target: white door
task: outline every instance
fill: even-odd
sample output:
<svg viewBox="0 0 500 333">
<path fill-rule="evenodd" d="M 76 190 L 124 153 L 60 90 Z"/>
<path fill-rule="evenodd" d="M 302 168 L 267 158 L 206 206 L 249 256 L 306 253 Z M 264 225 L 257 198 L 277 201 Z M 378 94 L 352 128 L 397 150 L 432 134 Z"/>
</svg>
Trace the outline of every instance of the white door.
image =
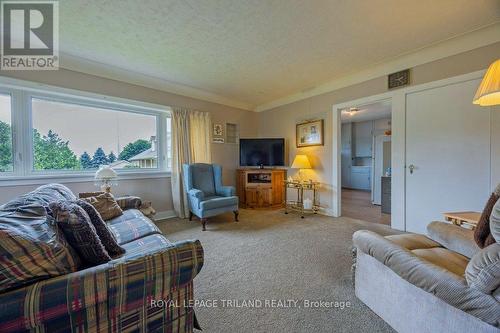
<svg viewBox="0 0 500 333">
<path fill-rule="evenodd" d="M 376 205 L 381 205 L 381 179 L 385 172 L 384 165 L 384 142 L 391 142 L 391 136 L 383 135 L 376 135 L 374 138 L 374 145 L 373 168 L 373 172 L 372 189 L 373 187 L 372 196 L 372 203 Z"/>
<path fill-rule="evenodd" d="M 427 224 L 434 220 L 443 220 L 442 212 L 473 210 L 481 211 L 489 195 L 490 159 L 490 110 L 473 105 L 472 99 L 481 80 L 472 80 L 459 83 L 407 94 L 406 122 L 406 230 L 425 234 Z"/>
</svg>

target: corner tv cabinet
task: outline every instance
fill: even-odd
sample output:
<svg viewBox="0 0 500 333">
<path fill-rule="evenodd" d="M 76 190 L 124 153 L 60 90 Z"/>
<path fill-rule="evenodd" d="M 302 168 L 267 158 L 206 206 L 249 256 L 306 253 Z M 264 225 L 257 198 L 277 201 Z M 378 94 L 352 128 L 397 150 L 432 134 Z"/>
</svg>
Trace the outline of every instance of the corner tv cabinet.
<svg viewBox="0 0 500 333">
<path fill-rule="evenodd" d="M 237 169 L 237 195 L 238 195 L 241 208 L 278 208 L 283 206 L 285 195 L 285 189 L 284 184 L 286 177 L 286 169 Z"/>
</svg>

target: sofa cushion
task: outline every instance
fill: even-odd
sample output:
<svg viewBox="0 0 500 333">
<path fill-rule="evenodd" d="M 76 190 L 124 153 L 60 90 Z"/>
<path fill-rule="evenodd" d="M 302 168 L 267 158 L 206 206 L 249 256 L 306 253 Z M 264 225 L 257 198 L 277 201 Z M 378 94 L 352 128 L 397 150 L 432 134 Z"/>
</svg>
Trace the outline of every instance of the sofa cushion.
<svg viewBox="0 0 500 333">
<path fill-rule="evenodd" d="M 238 197 L 234 196 L 229 197 L 209 196 L 210 197 L 205 197 L 204 201 L 200 201 L 200 209 L 203 210 L 209 210 L 234 205 L 238 205 Z"/>
<path fill-rule="evenodd" d="M 417 249 L 410 251 L 419 257 L 430 262 L 447 270 L 459 276 L 463 276 L 466 268 L 469 261 L 468 258 L 455 252 L 449 250 L 441 247 L 434 247 L 436 248 L 421 249 Z"/>
<path fill-rule="evenodd" d="M 77 200 L 76 203 L 88 214 L 89 218 L 95 229 L 98 236 L 105 248 L 108 253 L 111 257 L 115 257 L 124 254 L 125 250 L 118 244 L 116 238 L 112 232 L 108 228 L 106 224 L 97 211 L 94 206 L 87 202 L 83 200 Z"/>
<path fill-rule="evenodd" d="M 480 249 L 474 240 L 474 231 L 449 223 L 438 221 L 434 221 L 427 225 L 427 232 L 430 238 L 439 243 L 444 247 L 455 252 L 457 252 L 471 259 Z"/>
<path fill-rule="evenodd" d="M 126 254 L 120 259 L 125 258 L 126 260 L 147 255 L 149 253 L 153 253 L 166 248 L 173 246 L 173 244 L 161 234 L 153 234 L 132 241 L 128 243 L 123 245 L 124 249 L 126 250 Z"/>
<path fill-rule="evenodd" d="M 92 265 L 97 265 L 108 262 L 111 258 L 102 243 L 87 213 L 76 203 L 72 201 L 60 201 L 49 204 L 54 218 L 58 225 L 63 231 L 68 243 L 74 248 L 85 263 Z"/>
<path fill-rule="evenodd" d="M 119 244 L 122 245 L 134 240 L 153 234 L 161 234 L 161 232 L 153 222 L 142 214 L 138 209 L 132 209 L 124 211 L 123 215 L 107 221 L 109 229 L 113 232 Z"/>
<path fill-rule="evenodd" d="M 500 243 L 500 199 L 498 200 L 497 200 L 492 210 L 490 217 L 490 224 L 489 222 L 491 234 L 494 239 L 497 243 Z"/>
<path fill-rule="evenodd" d="M 104 221 L 109 220 L 113 218 L 117 217 L 123 214 L 123 212 L 119 205 L 116 201 L 111 193 L 101 193 L 96 196 L 84 197 L 80 199 L 86 201 L 94 206 L 101 216 Z"/>
<path fill-rule="evenodd" d="M 18 206 L 16 211 L 0 211 L 0 292 L 4 291 L 37 281 L 73 272 L 79 268 L 80 262 L 77 254 L 68 244 L 62 233 L 57 227 L 52 217 L 47 215 L 45 207 L 38 205 L 31 205 L 27 206 Z"/>
<path fill-rule="evenodd" d="M 427 237 L 423 235 L 417 234 L 399 234 L 401 235 L 396 235 L 384 236 L 392 242 L 400 246 L 409 250 L 419 249 L 423 249 L 437 247 L 441 247 L 440 244 Z"/>
<path fill-rule="evenodd" d="M 472 287 L 480 290 L 485 293 L 489 294 L 493 291 L 500 287 L 500 243 L 494 243 L 478 252 L 470 261 L 466 268 L 465 275 L 468 284 Z"/>
</svg>

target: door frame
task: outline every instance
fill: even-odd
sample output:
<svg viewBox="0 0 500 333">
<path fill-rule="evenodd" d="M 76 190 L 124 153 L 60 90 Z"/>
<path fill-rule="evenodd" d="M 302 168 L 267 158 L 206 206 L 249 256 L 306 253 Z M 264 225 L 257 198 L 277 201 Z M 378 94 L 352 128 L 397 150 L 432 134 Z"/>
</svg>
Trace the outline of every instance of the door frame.
<svg viewBox="0 0 500 333">
<path fill-rule="evenodd" d="M 477 71 L 444 79 L 398 89 L 396 90 L 339 103 L 332 106 L 332 128 L 333 132 L 332 157 L 332 187 L 333 193 L 331 201 L 332 213 L 333 217 L 341 217 L 341 211 L 341 111 L 354 105 L 361 106 L 387 100 L 391 100 L 391 105 L 392 109 L 391 120 L 392 135 L 391 142 L 391 167 L 392 171 L 391 188 L 391 228 L 406 231 L 406 95 L 411 93 L 458 83 L 483 77 L 486 70 Z"/>
</svg>

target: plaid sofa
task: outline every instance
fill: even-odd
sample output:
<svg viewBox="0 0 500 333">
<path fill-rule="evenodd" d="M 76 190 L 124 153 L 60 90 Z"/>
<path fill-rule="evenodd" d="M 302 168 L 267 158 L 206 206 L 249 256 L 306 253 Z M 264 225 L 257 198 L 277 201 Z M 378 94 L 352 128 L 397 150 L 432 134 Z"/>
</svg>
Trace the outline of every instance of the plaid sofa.
<svg viewBox="0 0 500 333">
<path fill-rule="evenodd" d="M 132 198 L 132 201 L 124 199 L 118 200 L 125 214 L 107 222 L 110 228 L 126 251 L 124 255 L 105 264 L 88 268 L 72 273 L 40 281 L 27 286 L 0 294 L 0 332 L 26 332 L 30 331 L 45 332 L 192 332 L 196 321 L 192 304 L 193 296 L 193 279 L 203 266 L 203 249 L 199 241 L 185 241 L 174 243 L 169 242 L 152 222 L 137 210 L 137 198 Z M 11 208 L 17 204 L 38 203 L 44 206 L 53 199 L 58 199 L 62 185 L 53 186 L 54 197 L 51 198 L 51 185 L 46 185 L 0 207 L 0 211 L 5 207 Z"/>
</svg>

